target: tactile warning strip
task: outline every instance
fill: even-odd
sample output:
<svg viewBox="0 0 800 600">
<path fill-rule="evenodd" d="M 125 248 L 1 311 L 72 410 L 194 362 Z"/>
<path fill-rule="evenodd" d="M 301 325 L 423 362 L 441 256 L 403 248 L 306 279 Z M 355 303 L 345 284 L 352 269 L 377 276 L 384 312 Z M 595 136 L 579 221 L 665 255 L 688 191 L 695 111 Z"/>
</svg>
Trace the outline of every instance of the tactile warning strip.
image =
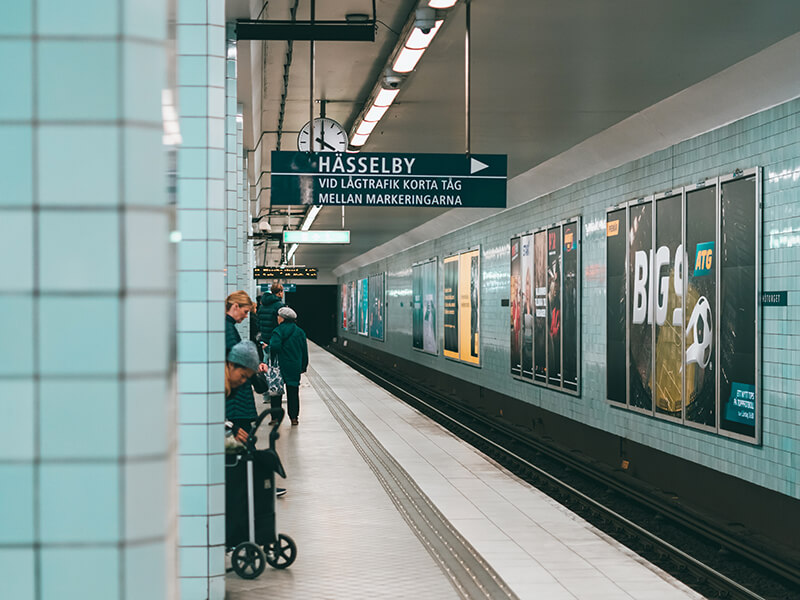
<svg viewBox="0 0 800 600">
<path fill-rule="evenodd" d="M 502 598 L 517 599 L 517 597 L 496 572 L 447 520 L 402 467 L 388 452 L 316 371 L 309 367 L 307 375 L 310 382 L 377 478 L 409 526 L 447 576 L 458 593 L 463 599 Z"/>
</svg>

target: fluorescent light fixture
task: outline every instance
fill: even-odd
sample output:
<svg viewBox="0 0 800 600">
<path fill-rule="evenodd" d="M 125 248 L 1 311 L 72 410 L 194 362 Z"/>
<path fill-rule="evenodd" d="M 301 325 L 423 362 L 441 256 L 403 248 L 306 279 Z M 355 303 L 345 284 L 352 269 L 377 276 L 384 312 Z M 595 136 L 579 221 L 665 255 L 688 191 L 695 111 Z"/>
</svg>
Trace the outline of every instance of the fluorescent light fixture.
<svg viewBox="0 0 800 600">
<path fill-rule="evenodd" d="M 386 112 L 390 106 L 372 106 L 367 112 L 364 117 L 364 120 L 374 122 L 376 122 L 380 120 Z"/>
<path fill-rule="evenodd" d="M 430 8 L 439 9 L 445 9 L 450 8 L 456 4 L 457 0 L 429 0 L 428 5 Z"/>
<path fill-rule="evenodd" d="M 357 135 L 364 135 L 369 136 L 372 132 L 377 124 L 377 121 L 369 121 L 363 120 L 357 129 L 356 132 Z"/>
<path fill-rule="evenodd" d="M 284 243 L 302 244 L 350 244 L 350 230 L 316 230 L 312 231 L 292 230 L 287 230 L 283 232 L 283 239 Z"/>
<path fill-rule="evenodd" d="M 298 244 L 294 244 L 289 250 L 287 254 L 286 261 L 288 262 L 292 257 L 296 251 L 298 247 Z"/>
<path fill-rule="evenodd" d="M 383 107 L 383 106 L 387 107 L 391 105 L 399 92 L 399 89 L 389 89 L 383 88 L 376 96 L 373 105 L 376 106 Z"/>
<path fill-rule="evenodd" d="M 438 31 L 444 20 L 440 19 L 435 21 L 435 26 L 425 33 L 418 27 L 414 27 L 410 35 L 403 48 L 397 56 L 393 64 L 392 68 L 395 72 L 402 73 L 410 72 L 414 68 L 424 52 Z"/>
<path fill-rule="evenodd" d="M 301 228 L 302 231 L 306 231 L 310 228 L 318 214 L 321 210 L 323 206 L 316 205 L 311 207 L 311 208 L 307 214 Z"/>
<path fill-rule="evenodd" d="M 353 146 L 361 146 L 366 143 L 367 139 L 368 139 L 369 135 L 360 134 L 356 134 L 351 137 L 350 144 Z"/>
</svg>

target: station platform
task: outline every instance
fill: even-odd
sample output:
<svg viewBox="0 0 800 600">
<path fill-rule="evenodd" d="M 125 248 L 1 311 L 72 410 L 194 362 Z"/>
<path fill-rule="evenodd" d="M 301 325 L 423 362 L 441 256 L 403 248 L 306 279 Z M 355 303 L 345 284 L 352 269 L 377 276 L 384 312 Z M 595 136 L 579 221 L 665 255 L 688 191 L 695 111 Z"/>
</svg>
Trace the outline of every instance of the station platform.
<svg viewBox="0 0 800 600">
<path fill-rule="evenodd" d="M 464 598 L 511 598 L 547 600 L 672 600 L 703 597 L 612 539 L 317 346 L 309 343 L 310 367 L 301 384 L 299 427 L 282 422 L 278 447 L 288 478 L 277 482 L 289 492 L 278 500 L 278 532 L 290 535 L 297 543 L 297 559 L 286 571 L 269 568 L 256 580 L 244 580 L 229 572 L 226 596 L 229 600 L 375 598 L 453 599 Z"/>
</svg>

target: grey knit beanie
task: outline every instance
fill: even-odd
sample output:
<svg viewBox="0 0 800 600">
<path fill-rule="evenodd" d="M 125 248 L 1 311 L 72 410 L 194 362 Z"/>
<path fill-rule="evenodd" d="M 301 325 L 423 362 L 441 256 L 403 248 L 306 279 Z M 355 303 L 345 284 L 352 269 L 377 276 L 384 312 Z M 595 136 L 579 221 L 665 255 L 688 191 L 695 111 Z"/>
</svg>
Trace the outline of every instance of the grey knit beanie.
<svg viewBox="0 0 800 600">
<path fill-rule="evenodd" d="M 284 306 L 279 309 L 277 314 L 287 320 L 294 321 L 296 320 L 297 316 L 296 312 L 288 306 Z"/>
<path fill-rule="evenodd" d="M 242 341 L 233 346 L 228 354 L 227 361 L 246 368 L 250 369 L 255 372 L 258 372 L 260 362 L 257 348 L 253 341 Z"/>
</svg>

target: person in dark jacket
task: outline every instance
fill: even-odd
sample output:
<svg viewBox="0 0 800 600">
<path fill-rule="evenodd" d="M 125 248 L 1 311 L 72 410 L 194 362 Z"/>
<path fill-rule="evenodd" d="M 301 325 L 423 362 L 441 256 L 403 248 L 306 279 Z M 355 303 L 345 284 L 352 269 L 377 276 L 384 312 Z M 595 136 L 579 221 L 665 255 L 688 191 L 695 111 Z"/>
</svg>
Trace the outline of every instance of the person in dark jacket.
<svg viewBox="0 0 800 600">
<path fill-rule="evenodd" d="M 259 369 L 260 362 L 257 346 L 251 341 L 241 341 L 233 346 L 227 354 L 225 366 L 225 396 L 227 401 L 238 388 L 247 384 L 250 379 Z M 249 420 L 242 419 L 240 420 L 232 420 L 234 435 L 241 442 L 245 442 L 248 437 L 247 429 L 251 423 Z"/>
<path fill-rule="evenodd" d="M 295 323 L 297 316 L 294 310 L 284 306 L 277 313 L 278 326 L 273 331 L 269 342 L 269 346 L 272 356 L 277 356 L 278 362 L 287 392 L 287 411 L 293 427 L 298 425 L 299 409 L 299 387 L 301 374 L 306 372 L 308 364 L 308 354 L 306 336 L 302 329 Z"/>
<path fill-rule="evenodd" d="M 236 433 L 239 427 L 247 427 L 257 416 L 252 386 L 249 382 L 234 389 L 226 398 L 225 418 L 234 423 L 234 433 Z M 252 307 L 252 301 L 246 292 L 240 290 L 230 294 L 226 300 L 225 332 L 226 356 L 230 353 L 231 349 L 242 340 L 235 324 L 242 322 L 248 315 Z"/>
<path fill-rule="evenodd" d="M 257 317 L 258 325 L 261 335 L 261 343 L 268 345 L 273 331 L 278 324 L 277 317 L 278 310 L 286 305 L 283 301 L 283 288 L 281 284 L 276 282 L 272 284 L 270 289 L 271 293 L 262 295 L 261 302 L 257 312 Z"/>
</svg>

